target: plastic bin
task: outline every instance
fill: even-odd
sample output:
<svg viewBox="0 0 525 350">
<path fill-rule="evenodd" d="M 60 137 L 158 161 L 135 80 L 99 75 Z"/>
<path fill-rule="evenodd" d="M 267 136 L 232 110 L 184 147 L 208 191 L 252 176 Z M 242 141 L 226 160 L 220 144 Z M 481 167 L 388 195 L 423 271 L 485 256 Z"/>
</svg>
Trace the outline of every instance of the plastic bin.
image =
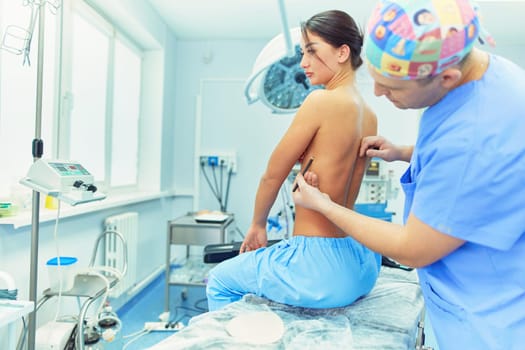
<svg viewBox="0 0 525 350">
<path fill-rule="evenodd" d="M 50 286 L 52 290 L 60 290 L 60 277 L 62 277 L 62 290 L 65 291 L 70 290 L 73 286 L 76 273 L 76 267 L 77 257 L 71 257 L 61 256 L 60 260 L 56 257 L 49 259 L 46 264 L 48 270 Z"/>
</svg>

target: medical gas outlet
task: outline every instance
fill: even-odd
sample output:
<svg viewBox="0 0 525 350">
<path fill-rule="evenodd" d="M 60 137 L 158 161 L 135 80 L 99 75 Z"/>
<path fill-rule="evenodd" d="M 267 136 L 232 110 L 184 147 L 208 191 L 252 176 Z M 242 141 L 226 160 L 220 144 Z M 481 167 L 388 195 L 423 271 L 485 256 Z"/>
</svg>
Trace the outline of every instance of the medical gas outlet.
<svg viewBox="0 0 525 350">
<path fill-rule="evenodd" d="M 206 166 L 213 167 L 222 168 L 228 171 L 231 169 L 232 173 L 237 173 L 236 155 L 234 152 L 222 153 L 214 153 L 210 152 L 209 154 L 204 154 L 200 156 L 200 164 Z"/>
</svg>

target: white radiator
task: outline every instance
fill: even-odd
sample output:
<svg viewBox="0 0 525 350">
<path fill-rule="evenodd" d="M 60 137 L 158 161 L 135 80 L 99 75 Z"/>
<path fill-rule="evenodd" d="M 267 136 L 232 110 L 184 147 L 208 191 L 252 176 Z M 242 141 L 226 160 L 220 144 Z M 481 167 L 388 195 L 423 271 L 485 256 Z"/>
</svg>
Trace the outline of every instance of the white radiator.
<svg viewBox="0 0 525 350">
<path fill-rule="evenodd" d="M 105 231 L 116 231 L 120 233 L 126 241 L 127 247 L 127 262 L 128 266 L 126 275 L 123 278 L 112 290 L 110 296 L 117 298 L 136 284 L 137 278 L 138 229 L 138 213 L 134 212 L 128 212 L 122 214 L 111 216 L 106 218 L 104 223 Z M 104 265 L 115 268 L 122 271 L 124 263 L 123 258 L 123 247 L 119 238 L 114 235 L 106 235 L 105 240 L 104 261 Z"/>
</svg>

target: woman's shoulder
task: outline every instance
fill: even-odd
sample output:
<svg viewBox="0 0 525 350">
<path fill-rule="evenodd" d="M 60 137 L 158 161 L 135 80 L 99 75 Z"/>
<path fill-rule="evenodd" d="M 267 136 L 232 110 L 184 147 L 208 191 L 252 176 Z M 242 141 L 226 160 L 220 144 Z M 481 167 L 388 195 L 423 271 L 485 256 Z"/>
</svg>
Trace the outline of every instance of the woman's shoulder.
<svg viewBox="0 0 525 350">
<path fill-rule="evenodd" d="M 310 92 L 308 96 L 304 99 L 303 105 L 317 106 L 317 108 L 332 108 L 344 106 L 352 108 L 358 104 L 357 96 L 347 93 L 342 92 L 337 90 L 333 90 L 317 89 Z"/>
<path fill-rule="evenodd" d="M 327 99 L 331 98 L 332 93 L 328 90 L 322 89 L 315 89 L 317 90 L 312 90 L 306 97 L 304 101 L 304 103 L 309 103 L 323 101 Z"/>
</svg>

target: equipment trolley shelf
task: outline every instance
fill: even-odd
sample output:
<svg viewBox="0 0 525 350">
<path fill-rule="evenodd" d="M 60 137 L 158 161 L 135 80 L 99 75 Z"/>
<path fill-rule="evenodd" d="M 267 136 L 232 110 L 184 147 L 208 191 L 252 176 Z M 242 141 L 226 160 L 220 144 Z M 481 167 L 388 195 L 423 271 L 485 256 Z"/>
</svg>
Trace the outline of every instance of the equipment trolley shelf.
<svg viewBox="0 0 525 350">
<path fill-rule="evenodd" d="M 206 265 L 201 261 L 192 261 L 188 259 L 189 255 L 190 246 L 194 245 L 199 246 L 204 246 L 210 244 L 225 243 L 227 230 L 234 226 L 234 219 L 233 214 L 213 215 L 201 215 L 191 212 L 183 216 L 167 222 L 167 235 L 166 268 L 165 275 L 166 279 L 165 292 L 165 311 L 169 313 L 170 301 L 170 285 L 197 286 L 205 286 L 204 279 L 211 265 Z M 172 259 L 171 248 L 172 245 L 186 245 L 186 253 L 187 263 L 177 271 L 171 272 L 171 263 Z M 182 293 L 182 299 L 186 298 L 184 289 Z"/>
</svg>

